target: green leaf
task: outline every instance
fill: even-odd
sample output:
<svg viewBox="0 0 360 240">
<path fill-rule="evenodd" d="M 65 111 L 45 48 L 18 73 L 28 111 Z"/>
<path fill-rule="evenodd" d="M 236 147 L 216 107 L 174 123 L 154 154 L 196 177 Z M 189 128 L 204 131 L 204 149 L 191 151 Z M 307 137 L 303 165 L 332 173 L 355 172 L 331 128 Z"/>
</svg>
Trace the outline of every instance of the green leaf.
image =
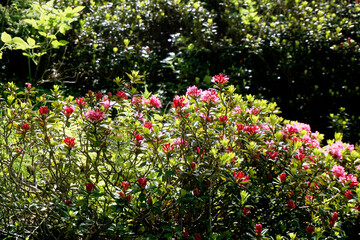
<svg viewBox="0 0 360 240">
<path fill-rule="evenodd" d="M 18 49 L 25 50 L 29 48 L 29 45 L 22 39 L 18 37 L 14 37 L 13 39 L 13 43 L 15 43 L 16 47 L 14 48 Z"/>
<path fill-rule="evenodd" d="M 74 14 L 75 13 L 77 13 L 81 11 L 86 7 L 83 6 L 79 6 L 73 9 Z"/>
<path fill-rule="evenodd" d="M 36 43 L 34 39 L 30 37 L 27 38 L 27 42 L 30 46 L 34 46 Z"/>
<path fill-rule="evenodd" d="M 5 43 L 10 43 L 12 41 L 12 37 L 8 34 L 5 32 L 4 31 L 1 35 L 1 40 Z"/>
</svg>

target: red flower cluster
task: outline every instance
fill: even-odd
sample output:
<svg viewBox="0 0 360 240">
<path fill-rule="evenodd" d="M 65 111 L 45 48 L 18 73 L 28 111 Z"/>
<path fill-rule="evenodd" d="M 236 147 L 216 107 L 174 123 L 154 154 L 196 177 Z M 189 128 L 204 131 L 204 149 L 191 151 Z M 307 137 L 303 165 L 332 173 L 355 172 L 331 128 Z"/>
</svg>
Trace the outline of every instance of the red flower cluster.
<svg viewBox="0 0 360 240">
<path fill-rule="evenodd" d="M 295 207 L 295 203 L 291 200 L 289 200 L 287 204 L 287 207 L 290 209 L 294 209 Z"/>
<path fill-rule="evenodd" d="M 181 109 L 186 106 L 188 105 L 188 103 L 184 97 L 183 96 L 179 97 L 180 96 L 175 96 L 173 100 L 173 102 L 172 106 L 176 109 Z"/>
<path fill-rule="evenodd" d="M 125 92 L 121 91 L 117 91 L 116 96 L 118 98 L 124 99 L 128 99 L 127 94 L 126 96 Z"/>
<path fill-rule="evenodd" d="M 144 189 L 145 188 L 147 183 L 147 179 L 145 178 L 138 178 L 138 180 L 137 180 L 141 188 Z"/>
<path fill-rule="evenodd" d="M 49 112 L 50 111 L 47 106 L 42 106 L 41 108 L 40 106 L 39 112 L 41 116 L 47 115 Z"/>
<path fill-rule="evenodd" d="M 70 148 L 74 147 L 76 143 L 75 142 L 75 138 L 67 137 L 64 139 L 64 143 Z"/>
<path fill-rule="evenodd" d="M 164 153 L 168 154 L 170 151 L 174 150 L 174 146 L 172 144 L 168 143 L 167 143 L 163 145 L 163 149 Z"/>
<path fill-rule="evenodd" d="M 226 75 L 222 75 L 220 72 L 220 74 L 213 77 L 211 81 L 211 82 L 221 84 L 221 85 L 227 82 L 229 79 Z"/>
<path fill-rule="evenodd" d="M 122 181 L 122 188 L 125 193 L 128 189 L 129 187 L 129 182 L 125 181 Z"/>
<path fill-rule="evenodd" d="M 74 109 L 73 107 L 69 105 L 70 106 L 65 106 L 63 107 L 63 111 L 62 111 L 64 115 L 69 117 L 72 113 L 73 113 Z"/>
<path fill-rule="evenodd" d="M 332 217 L 330 217 L 329 222 L 329 224 L 331 228 L 335 226 L 334 225 L 338 217 L 338 213 L 337 212 L 333 212 Z"/>
<path fill-rule="evenodd" d="M 30 125 L 27 123 L 25 123 L 21 125 L 20 128 L 26 132 L 27 131 L 30 129 Z"/>
<path fill-rule="evenodd" d="M 228 119 L 226 115 L 222 116 L 220 116 L 219 119 L 220 122 L 225 126 L 227 122 L 227 118 Z"/>
<path fill-rule="evenodd" d="M 262 231 L 263 229 L 262 224 L 256 224 L 254 229 L 257 236 L 261 236 L 262 235 Z"/>
<path fill-rule="evenodd" d="M 81 109 L 84 105 L 85 107 L 85 101 L 83 96 L 82 98 L 78 98 L 80 99 L 76 98 L 76 103 Z"/>
<path fill-rule="evenodd" d="M 94 186 L 94 184 L 92 183 L 86 183 L 85 186 L 87 191 L 90 192 L 91 192 Z"/>
<path fill-rule="evenodd" d="M 190 166 L 191 168 L 191 170 L 195 170 L 196 166 L 196 163 L 194 162 L 192 162 Z"/>
<path fill-rule="evenodd" d="M 280 175 L 280 179 L 281 183 L 284 183 L 285 182 L 287 177 L 286 173 L 281 173 Z"/>
<path fill-rule="evenodd" d="M 306 231 L 310 233 L 310 235 L 312 235 L 315 229 L 315 228 L 311 226 L 307 226 L 307 227 Z"/>
<path fill-rule="evenodd" d="M 249 182 L 249 176 L 245 176 L 243 172 L 242 171 L 237 173 L 234 171 L 233 173 L 235 178 L 238 180 L 240 180 L 240 184 L 241 184 L 245 186 L 247 186 Z"/>
<path fill-rule="evenodd" d="M 144 139 L 143 138 L 140 134 L 137 134 L 135 135 L 136 145 L 140 145 L 140 141 Z"/>
</svg>

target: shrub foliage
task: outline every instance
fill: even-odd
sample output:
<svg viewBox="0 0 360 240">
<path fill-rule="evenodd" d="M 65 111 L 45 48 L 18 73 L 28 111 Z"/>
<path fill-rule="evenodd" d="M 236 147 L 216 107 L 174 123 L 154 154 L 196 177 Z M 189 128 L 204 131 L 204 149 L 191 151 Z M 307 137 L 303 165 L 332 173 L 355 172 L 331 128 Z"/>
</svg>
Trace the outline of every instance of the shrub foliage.
<svg viewBox="0 0 360 240">
<path fill-rule="evenodd" d="M 158 239 L 163 238 L 185 239 L 322 239 L 351 237 L 358 232 L 359 215 L 358 198 L 360 193 L 357 180 L 360 169 L 358 161 L 359 153 L 353 146 L 342 142 L 340 133 L 325 146 L 321 146 L 322 135 L 317 132 L 312 132 L 309 125 L 285 120 L 278 116 L 277 104 L 257 99 L 251 95 L 242 96 L 235 93 L 235 87 L 228 84 L 229 78 L 221 74 L 213 77 L 214 88 L 202 90 L 195 86 L 188 87 L 186 95 L 174 97 L 166 113 L 161 113 L 162 105 L 159 98 L 146 90 L 140 94 L 135 87 L 142 77 L 136 72 L 132 72 L 129 82 L 117 81 L 119 88 L 116 92 L 105 94 L 89 91 L 85 96 L 75 99 L 71 96 L 65 97 L 61 89 L 56 85 L 49 95 L 38 96 L 35 88 L 29 84 L 19 88 L 12 82 L 1 85 L 0 160 L 0 234 L 21 238 L 45 239 L 50 236 L 63 239 L 128 239 L 139 238 Z"/>
</svg>

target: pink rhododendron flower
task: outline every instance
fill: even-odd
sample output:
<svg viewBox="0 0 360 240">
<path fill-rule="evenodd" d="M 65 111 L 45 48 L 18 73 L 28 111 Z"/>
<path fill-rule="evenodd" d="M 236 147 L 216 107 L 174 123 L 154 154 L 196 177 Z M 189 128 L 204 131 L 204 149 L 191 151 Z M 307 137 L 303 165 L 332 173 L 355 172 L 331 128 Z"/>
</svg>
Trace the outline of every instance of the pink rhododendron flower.
<svg viewBox="0 0 360 240">
<path fill-rule="evenodd" d="M 49 110 L 47 106 L 43 106 L 39 108 L 39 114 L 43 116 L 48 114 L 50 110 Z"/>
<path fill-rule="evenodd" d="M 252 108 L 248 109 L 250 108 L 246 109 L 247 113 L 251 115 L 257 115 L 259 112 L 259 110 L 255 108 L 256 109 Z"/>
<path fill-rule="evenodd" d="M 354 146 L 349 144 L 346 144 L 341 141 L 336 141 L 334 144 L 326 146 L 325 150 L 325 154 L 331 153 L 332 155 L 333 156 L 338 159 L 342 159 L 342 155 L 343 151 L 347 150 L 350 152 L 352 152 L 354 150 Z"/>
<path fill-rule="evenodd" d="M 165 144 L 164 144 L 162 148 L 163 148 L 164 153 L 168 154 L 170 151 L 174 150 L 174 146 L 172 144 L 168 143 L 167 143 Z"/>
<path fill-rule="evenodd" d="M 197 88 L 196 86 L 191 86 L 193 87 L 189 87 L 187 90 L 186 95 L 192 97 L 196 98 L 196 97 L 200 96 L 200 95 L 202 91 L 202 90 Z"/>
<path fill-rule="evenodd" d="M 188 105 L 188 103 L 184 97 L 183 96 L 179 97 L 181 96 L 175 96 L 173 100 L 173 102 L 172 106 L 176 109 L 181 109 L 186 106 Z"/>
<path fill-rule="evenodd" d="M 256 224 L 254 230 L 257 236 L 263 235 L 262 234 L 262 230 L 263 230 L 262 224 Z"/>
<path fill-rule="evenodd" d="M 185 147 L 188 147 L 188 142 L 187 141 L 180 138 L 177 138 L 174 142 L 173 144 L 177 145 L 181 145 L 184 144 Z"/>
<path fill-rule="evenodd" d="M 85 105 L 85 101 L 84 97 L 78 99 L 77 97 L 76 100 L 76 104 L 81 108 Z"/>
<path fill-rule="evenodd" d="M 241 110 L 240 106 L 236 105 L 235 109 L 234 107 L 233 115 L 236 115 L 241 113 L 242 112 L 242 108 Z"/>
<path fill-rule="evenodd" d="M 32 85 L 31 83 L 25 83 L 25 85 L 26 85 L 28 90 L 30 90 Z"/>
<path fill-rule="evenodd" d="M 334 175 L 339 178 L 342 177 L 344 178 L 345 176 L 345 172 L 344 167 L 343 167 L 339 165 L 334 165 L 331 171 L 332 171 L 333 175 Z"/>
<path fill-rule="evenodd" d="M 100 104 L 105 108 L 103 109 L 107 109 L 105 110 L 109 109 L 111 106 L 110 101 L 108 100 L 105 101 Z"/>
<path fill-rule="evenodd" d="M 157 99 L 157 97 L 153 95 L 149 98 L 148 103 L 149 105 L 157 108 L 161 108 L 161 103 L 159 99 L 158 97 Z"/>
<path fill-rule="evenodd" d="M 139 107 L 144 104 L 146 103 L 146 99 L 143 98 L 143 96 L 134 96 L 131 101 L 131 105 L 132 104 L 137 107 Z"/>
<path fill-rule="evenodd" d="M 351 174 L 349 174 L 344 177 L 339 177 L 340 182 L 346 182 L 344 183 L 350 182 L 349 186 L 352 187 L 357 187 L 358 185 L 357 177 L 356 177 Z"/>
<path fill-rule="evenodd" d="M 218 95 L 216 91 L 217 90 L 206 90 L 201 93 L 201 97 L 200 100 L 209 104 L 212 103 L 216 103 L 220 102 Z"/>
<path fill-rule="evenodd" d="M 72 114 L 75 109 L 73 108 L 75 107 L 73 107 L 69 105 L 70 106 L 65 106 L 63 107 L 63 111 L 62 111 L 64 115 L 69 116 Z"/>
<path fill-rule="evenodd" d="M 93 122 L 98 122 L 103 119 L 105 118 L 105 114 L 102 110 L 101 112 L 99 109 L 92 110 L 92 109 L 88 111 L 85 115 L 86 118 Z"/>
<path fill-rule="evenodd" d="M 131 201 L 131 195 L 127 195 L 129 196 L 126 196 L 126 199 L 129 204 Z"/>
<path fill-rule="evenodd" d="M 75 146 L 76 142 L 75 144 L 75 138 L 67 137 L 64 139 L 64 142 L 67 146 L 71 148 Z"/>
<path fill-rule="evenodd" d="M 138 180 L 137 180 L 141 188 L 144 189 L 145 188 L 147 183 L 147 179 L 145 178 L 138 178 Z"/>
<path fill-rule="evenodd" d="M 221 85 L 227 82 L 229 79 L 226 75 L 222 75 L 220 72 L 220 74 L 213 77 L 211 81 L 211 82 L 215 83 L 219 83 L 217 84 Z"/>
<path fill-rule="evenodd" d="M 313 196 L 309 195 L 306 195 L 305 197 L 305 201 L 308 202 L 312 202 L 313 200 Z"/>
<path fill-rule="evenodd" d="M 287 125 L 283 127 L 283 132 L 282 130 L 283 135 L 287 136 L 288 137 L 294 134 L 299 133 L 303 130 L 304 130 L 308 133 L 312 132 L 311 131 L 311 129 L 309 125 L 308 124 L 293 122 L 295 123 L 289 124 L 287 124 Z"/>
<path fill-rule="evenodd" d="M 213 116 L 209 116 L 205 113 L 202 113 L 200 114 L 202 118 L 203 118 L 205 122 L 212 122 L 213 118 Z"/>
</svg>

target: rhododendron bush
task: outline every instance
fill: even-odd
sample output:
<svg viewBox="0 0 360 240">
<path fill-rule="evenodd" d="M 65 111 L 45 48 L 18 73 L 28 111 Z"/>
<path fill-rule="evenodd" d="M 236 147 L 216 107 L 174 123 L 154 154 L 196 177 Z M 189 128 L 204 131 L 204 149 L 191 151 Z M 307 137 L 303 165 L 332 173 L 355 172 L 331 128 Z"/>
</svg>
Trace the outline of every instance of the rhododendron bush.
<svg viewBox="0 0 360 240">
<path fill-rule="evenodd" d="M 323 136 L 317 132 L 312 132 L 309 125 L 285 120 L 278 116 L 279 111 L 276 104 L 237 94 L 228 77 L 220 74 L 213 77 L 214 88 L 210 89 L 200 89 L 195 86 L 189 87 L 184 96 L 175 96 L 164 112 L 159 96 L 148 92 L 139 93 L 133 84 L 142 77 L 133 72 L 131 81 L 126 83 L 116 79 L 120 89 L 114 93 L 99 93 L 90 91 L 83 98 L 65 97 L 57 85 L 49 95 L 39 95 L 31 85 L 17 87 L 13 82 L 2 85 L 1 95 L 0 228 L 0 235 L 22 238 L 97 239 L 169 238 L 178 239 L 307 239 L 344 238 L 353 234 L 359 221 L 358 195 L 359 153 L 352 144 L 342 143 L 340 133 L 324 147 L 321 142 Z"/>
</svg>

